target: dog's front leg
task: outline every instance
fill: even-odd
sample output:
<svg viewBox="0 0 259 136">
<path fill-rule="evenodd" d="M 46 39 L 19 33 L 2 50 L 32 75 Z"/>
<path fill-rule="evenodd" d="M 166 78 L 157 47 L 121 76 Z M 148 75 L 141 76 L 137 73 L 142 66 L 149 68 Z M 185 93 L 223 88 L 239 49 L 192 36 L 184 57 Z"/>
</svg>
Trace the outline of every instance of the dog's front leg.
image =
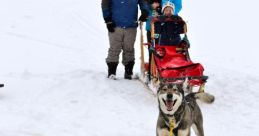
<svg viewBox="0 0 259 136">
<path fill-rule="evenodd" d="M 158 128 L 157 131 L 157 136 L 170 136 L 170 133 L 167 128 Z"/>
<path fill-rule="evenodd" d="M 189 128 L 182 130 L 183 129 L 179 129 L 178 132 L 178 136 L 190 136 L 190 128 Z"/>
</svg>

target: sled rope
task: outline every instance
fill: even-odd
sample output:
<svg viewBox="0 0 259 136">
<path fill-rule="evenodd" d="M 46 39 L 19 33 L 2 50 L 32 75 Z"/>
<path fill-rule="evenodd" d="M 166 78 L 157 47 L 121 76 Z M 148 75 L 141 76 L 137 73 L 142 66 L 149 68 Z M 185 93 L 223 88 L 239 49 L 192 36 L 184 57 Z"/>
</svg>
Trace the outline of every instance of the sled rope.
<svg viewBox="0 0 259 136">
<path fill-rule="evenodd" d="M 174 136 L 173 131 L 175 125 L 174 121 L 170 121 L 169 124 L 169 126 L 170 136 Z"/>
</svg>

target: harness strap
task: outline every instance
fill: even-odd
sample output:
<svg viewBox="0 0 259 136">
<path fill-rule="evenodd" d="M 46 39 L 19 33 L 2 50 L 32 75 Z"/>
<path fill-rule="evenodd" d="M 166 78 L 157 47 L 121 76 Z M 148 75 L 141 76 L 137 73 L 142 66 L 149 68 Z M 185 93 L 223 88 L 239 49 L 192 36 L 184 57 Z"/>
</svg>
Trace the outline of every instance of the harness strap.
<svg viewBox="0 0 259 136">
<path fill-rule="evenodd" d="M 175 121 L 173 119 L 171 122 L 170 120 L 169 127 L 170 136 L 174 136 L 173 131 L 173 130 L 175 126 Z"/>
</svg>

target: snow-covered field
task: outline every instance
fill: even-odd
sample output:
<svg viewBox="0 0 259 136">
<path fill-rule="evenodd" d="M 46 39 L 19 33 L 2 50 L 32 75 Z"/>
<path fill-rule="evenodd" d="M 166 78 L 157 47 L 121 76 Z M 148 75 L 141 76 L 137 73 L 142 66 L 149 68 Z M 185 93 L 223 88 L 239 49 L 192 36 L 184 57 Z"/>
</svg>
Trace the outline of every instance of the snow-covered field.
<svg viewBox="0 0 259 136">
<path fill-rule="evenodd" d="M 122 80 L 113 81 L 106 79 L 106 66 L 105 62 L 108 46 L 108 40 L 107 31 L 103 22 L 100 5 L 101 1 L 65 0 L 0 0 L 0 82 L 5 83 L 5 87 L 0 89 L 0 136 L 133 136 L 155 136 L 155 127 L 158 114 L 156 98 L 138 81 L 130 81 L 122 79 L 124 73 L 122 64 L 118 68 L 118 75 Z M 191 42 L 191 56 L 194 61 L 201 62 L 206 69 L 205 73 L 210 76 L 207 86 L 207 91 L 215 95 L 217 100 L 211 105 L 199 103 L 203 112 L 205 133 L 208 136 L 234 136 L 238 135 L 249 136 L 259 135 L 258 125 L 259 105 L 259 75 L 257 71 L 259 67 L 258 52 L 257 32 L 259 31 L 258 22 L 258 2 L 254 0 L 243 1 L 229 0 L 209 1 L 202 0 L 198 1 L 183 1 L 182 17 L 188 22 L 189 38 Z M 137 40 L 136 45 L 137 62 L 139 57 L 139 43 Z M 135 65 L 135 71 L 139 72 L 139 65 Z"/>
</svg>

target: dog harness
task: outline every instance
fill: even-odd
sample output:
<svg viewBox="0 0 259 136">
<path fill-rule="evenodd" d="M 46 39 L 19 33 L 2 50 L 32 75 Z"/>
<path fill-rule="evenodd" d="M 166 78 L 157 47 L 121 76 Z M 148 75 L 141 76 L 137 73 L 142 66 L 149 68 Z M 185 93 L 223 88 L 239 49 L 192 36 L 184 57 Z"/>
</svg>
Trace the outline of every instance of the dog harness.
<svg viewBox="0 0 259 136">
<path fill-rule="evenodd" d="M 184 108 L 185 110 L 185 104 L 187 104 L 186 100 L 184 98 L 182 103 L 186 103 L 184 104 L 180 107 L 180 109 L 175 113 L 177 114 L 171 115 L 166 115 L 168 116 L 175 117 L 172 119 L 168 119 L 163 113 L 162 115 L 164 120 L 166 124 L 169 128 L 169 136 L 174 136 L 174 134 L 173 130 L 178 127 L 179 124 L 183 118 L 183 113 L 182 115 Z M 176 123 L 176 118 L 179 119 Z"/>
<path fill-rule="evenodd" d="M 170 136 L 174 136 L 173 131 L 173 130 L 175 126 L 175 120 L 171 120 L 169 123 L 169 130 Z"/>
</svg>

